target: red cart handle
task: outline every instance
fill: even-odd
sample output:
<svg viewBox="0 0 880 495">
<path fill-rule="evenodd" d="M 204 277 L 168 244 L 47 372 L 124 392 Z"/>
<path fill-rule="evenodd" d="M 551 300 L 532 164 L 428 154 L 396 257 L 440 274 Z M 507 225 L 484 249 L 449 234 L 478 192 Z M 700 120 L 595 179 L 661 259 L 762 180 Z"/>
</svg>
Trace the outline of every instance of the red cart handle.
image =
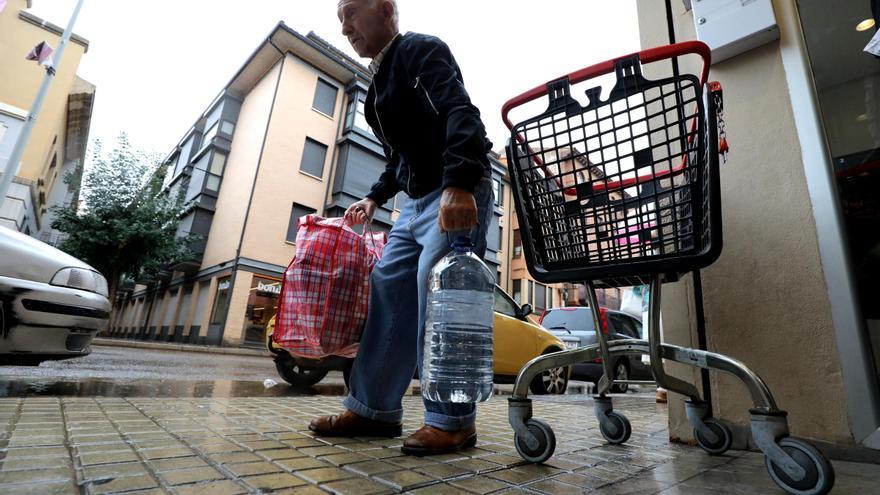
<svg viewBox="0 0 880 495">
<path fill-rule="evenodd" d="M 645 64 L 680 56 L 694 54 L 701 56 L 703 63 L 700 74 L 700 86 L 705 85 L 707 80 L 711 63 L 711 50 L 705 43 L 698 41 L 688 41 L 649 49 L 598 63 L 554 80 L 555 82 L 566 77 L 571 85 L 615 71 L 615 67 L 618 61 L 638 56 L 641 63 Z M 671 169 L 663 170 L 640 176 L 614 181 L 597 182 L 591 186 L 594 192 L 609 191 L 629 187 L 661 178 L 676 175 L 687 167 L 687 155 L 683 155 L 681 164 Z M 502 118 L 506 126 L 512 131 L 513 127 L 508 115 L 512 109 L 542 97 L 548 93 L 548 82 L 509 100 L 502 106 Z M 576 188 L 563 188 L 560 180 L 556 179 L 557 184 L 566 196 L 577 196 Z M 544 164 L 536 155 L 532 159 L 544 169 Z M 691 133 L 696 129 L 696 114 L 691 123 Z M 520 143 L 525 143 L 525 138 L 517 133 L 516 138 Z M 687 141 L 692 142 L 693 134 Z"/>
<path fill-rule="evenodd" d="M 588 79 L 597 77 L 614 71 L 616 63 L 620 60 L 638 56 L 641 62 L 645 64 L 680 56 L 691 54 L 696 54 L 702 56 L 703 64 L 700 75 L 700 85 L 704 85 L 707 81 L 711 62 L 711 50 L 705 43 L 698 41 L 688 41 L 680 43 L 653 48 L 605 61 L 574 72 L 553 81 L 565 78 L 573 85 Z M 502 118 L 505 124 L 509 129 L 513 129 L 513 125 L 510 121 L 508 115 L 512 109 L 539 98 L 547 94 L 547 83 L 519 95 L 507 101 L 502 107 Z"/>
</svg>

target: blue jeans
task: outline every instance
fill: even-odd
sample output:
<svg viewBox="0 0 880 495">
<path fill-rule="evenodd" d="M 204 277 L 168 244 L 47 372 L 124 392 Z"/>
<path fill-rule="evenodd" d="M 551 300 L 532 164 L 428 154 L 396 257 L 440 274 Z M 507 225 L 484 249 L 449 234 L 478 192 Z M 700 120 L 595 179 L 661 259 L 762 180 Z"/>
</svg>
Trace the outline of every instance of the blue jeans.
<svg viewBox="0 0 880 495">
<path fill-rule="evenodd" d="M 438 219 L 441 193 L 440 189 L 419 199 L 408 198 L 391 231 L 381 259 L 372 272 L 369 308 L 360 347 L 350 377 L 350 393 L 343 403 L 346 408 L 363 417 L 386 422 L 401 422 L 403 415 L 401 400 L 410 383 L 417 365 L 421 371 L 425 318 L 429 275 L 433 266 L 451 251 L 446 234 L 440 231 Z M 458 431 L 475 425 L 476 408 L 474 403 L 442 403 L 425 400 L 425 424 L 448 431 Z M 486 248 L 486 235 L 494 201 L 491 178 L 483 178 L 474 191 L 480 226 L 474 252 L 482 258 Z"/>
</svg>

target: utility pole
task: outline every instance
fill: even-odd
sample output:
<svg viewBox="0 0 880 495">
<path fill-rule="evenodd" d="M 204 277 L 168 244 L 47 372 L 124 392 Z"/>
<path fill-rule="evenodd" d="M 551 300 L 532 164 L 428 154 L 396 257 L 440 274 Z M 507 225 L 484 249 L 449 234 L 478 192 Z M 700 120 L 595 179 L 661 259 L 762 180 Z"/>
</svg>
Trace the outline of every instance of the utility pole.
<svg viewBox="0 0 880 495">
<path fill-rule="evenodd" d="M 85 0 L 77 0 L 77 4 L 55 52 L 51 65 L 46 68 L 46 73 L 24 125 L 17 139 L 7 162 L 0 181 L 0 206 L 4 202 L 13 178 L 18 172 L 21 159 L 43 102 L 56 73 L 56 69 L 60 64 L 64 50 L 72 34 L 73 27 Z"/>
</svg>

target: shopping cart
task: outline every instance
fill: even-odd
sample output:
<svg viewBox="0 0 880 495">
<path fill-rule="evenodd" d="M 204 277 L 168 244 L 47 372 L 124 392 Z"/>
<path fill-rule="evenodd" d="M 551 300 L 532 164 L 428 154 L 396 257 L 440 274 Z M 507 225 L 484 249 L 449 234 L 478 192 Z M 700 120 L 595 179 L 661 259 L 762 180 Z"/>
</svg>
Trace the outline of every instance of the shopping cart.
<svg viewBox="0 0 880 495">
<path fill-rule="evenodd" d="M 553 455 L 556 440 L 550 425 L 533 418 L 528 386 L 536 375 L 549 369 L 602 359 L 603 369 L 594 406 L 601 433 L 610 444 L 626 443 L 632 431 L 627 417 L 613 410 L 611 398 L 606 395 L 614 381 L 612 364 L 623 355 L 649 355 L 654 378 L 660 386 L 688 397 L 685 409 L 700 448 L 717 456 L 731 448 L 732 434 L 728 426 L 714 418 L 695 386 L 665 373 L 664 360 L 735 375 L 746 385 L 754 402 L 750 421 L 753 441 L 764 454 L 769 474 L 782 489 L 799 494 L 825 494 L 833 487 L 834 471 L 827 459 L 808 442 L 790 437 L 785 412 L 778 408 L 765 382 L 741 362 L 720 354 L 662 343 L 660 336 L 661 283 L 676 281 L 681 274 L 707 266 L 717 259 L 722 249 L 719 154 L 726 149 L 726 140 L 719 145 L 719 117 L 722 111 L 721 86 L 707 81 L 710 62 L 710 49 L 702 42 L 687 42 L 651 49 L 591 66 L 516 96 L 504 105 L 501 114 L 512 134 L 507 150 L 512 189 L 529 271 L 540 283 L 585 282 L 596 329 L 601 328 L 596 288 L 650 284 L 648 339 L 610 340 L 599 330 L 596 345 L 548 354 L 532 360 L 520 371 L 509 405 L 509 421 L 515 432 L 515 448 L 526 461 L 543 462 Z M 642 66 L 688 55 L 700 55 L 703 65 L 699 74 L 684 74 L 653 80 L 642 75 Z M 572 85 L 615 72 L 616 83 L 604 99 L 601 86 L 587 89 L 584 106 L 572 96 Z M 514 125 L 508 113 L 539 99 L 549 101 L 547 109 Z"/>
</svg>

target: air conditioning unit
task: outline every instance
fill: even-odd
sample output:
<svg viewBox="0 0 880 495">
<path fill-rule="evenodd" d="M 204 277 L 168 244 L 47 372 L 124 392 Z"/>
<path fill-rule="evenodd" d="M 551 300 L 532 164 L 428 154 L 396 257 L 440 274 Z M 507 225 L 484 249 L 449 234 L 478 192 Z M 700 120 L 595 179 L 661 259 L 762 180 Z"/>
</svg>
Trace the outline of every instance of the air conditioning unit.
<svg viewBox="0 0 880 495">
<path fill-rule="evenodd" d="M 691 3 L 696 30 L 697 38 L 708 45 L 712 51 L 712 62 L 717 63 L 776 40 L 780 37 L 779 30 L 771 0 L 692 0 Z"/>
</svg>

